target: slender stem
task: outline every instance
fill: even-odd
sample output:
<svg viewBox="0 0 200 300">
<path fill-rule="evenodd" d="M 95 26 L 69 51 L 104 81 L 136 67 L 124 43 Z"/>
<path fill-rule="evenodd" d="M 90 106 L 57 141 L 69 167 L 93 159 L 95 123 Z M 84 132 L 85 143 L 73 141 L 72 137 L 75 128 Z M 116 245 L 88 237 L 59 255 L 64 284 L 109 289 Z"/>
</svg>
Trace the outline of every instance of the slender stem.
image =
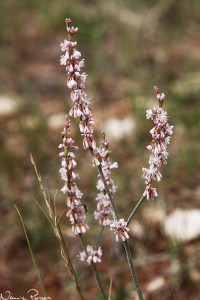
<svg viewBox="0 0 200 300">
<path fill-rule="evenodd" d="M 107 300 L 108 299 L 104 290 L 101 279 L 99 275 L 99 272 L 98 272 L 95 264 L 92 264 L 92 268 L 96 278 L 99 288 L 101 291 L 102 296 L 104 300 Z"/>
<path fill-rule="evenodd" d="M 133 209 L 127 221 L 127 224 L 128 226 L 133 216 L 136 212 L 139 207 L 142 203 L 143 201 L 146 197 L 147 196 L 142 196 L 139 201 L 138 201 L 136 205 Z"/>
<path fill-rule="evenodd" d="M 87 253 L 86 251 L 86 247 L 84 242 L 82 234 L 79 234 L 78 236 L 83 250 Z"/>
<path fill-rule="evenodd" d="M 133 263 L 133 259 L 131 253 L 129 245 L 127 240 L 123 242 L 127 258 L 130 270 L 136 287 L 137 292 L 139 299 L 140 300 L 144 300 L 140 286 L 136 273 L 135 268 Z"/>
<path fill-rule="evenodd" d="M 99 247 L 100 241 L 102 237 L 105 227 L 103 226 L 102 226 L 101 230 L 97 238 L 96 247 L 97 249 Z"/>
<path fill-rule="evenodd" d="M 33 252 L 30 241 L 29 240 L 29 239 L 25 224 L 24 225 L 24 221 L 20 212 L 17 206 L 15 205 L 17 204 L 14 204 L 15 208 L 16 209 L 21 221 L 23 228 L 25 236 L 28 246 L 30 254 L 32 259 L 33 265 L 35 269 L 38 280 L 40 286 L 45 299 L 47 299 L 47 297 L 45 289 L 43 284 L 42 279 L 40 275 L 39 269 L 38 269 L 37 265 Z"/>
</svg>

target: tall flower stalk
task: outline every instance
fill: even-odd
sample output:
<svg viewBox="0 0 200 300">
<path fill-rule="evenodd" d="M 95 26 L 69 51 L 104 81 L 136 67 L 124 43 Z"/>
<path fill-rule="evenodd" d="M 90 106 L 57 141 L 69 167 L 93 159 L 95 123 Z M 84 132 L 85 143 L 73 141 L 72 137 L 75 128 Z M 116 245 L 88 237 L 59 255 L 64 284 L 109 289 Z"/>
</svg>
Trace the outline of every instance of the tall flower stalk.
<svg viewBox="0 0 200 300">
<path fill-rule="evenodd" d="M 167 112 L 162 108 L 165 98 L 165 94 L 163 93 L 160 94 L 159 88 L 155 86 L 154 88 L 156 93 L 158 103 L 158 107 L 155 107 L 146 111 L 146 115 L 147 119 L 151 119 L 155 125 L 150 131 L 152 138 L 151 144 L 146 147 L 150 151 L 149 164 L 149 168 L 142 168 L 143 177 L 145 180 L 146 187 L 143 196 L 146 196 L 147 200 L 154 200 L 158 196 L 157 191 L 152 185 L 153 181 L 160 181 L 162 177 L 160 170 L 160 168 L 163 164 L 166 165 L 168 156 L 167 147 L 170 142 L 171 137 L 173 133 L 173 126 L 168 123 L 169 118 Z"/>
<path fill-rule="evenodd" d="M 112 196 L 113 199 L 116 192 L 116 187 L 112 178 L 111 177 L 111 172 L 113 168 L 118 168 L 118 163 L 116 162 L 112 163 L 110 160 L 109 155 L 110 157 L 111 151 L 107 148 L 109 147 L 109 143 L 105 138 L 105 134 L 103 134 L 103 140 L 100 148 L 95 150 L 95 152 L 93 156 L 94 164 L 101 168 L 104 177 L 111 196 Z M 98 177 L 98 179 L 96 187 L 97 187 L 98 193 L 96 198 L 97 204 L 96 210 L 94 213 L 94 217 L 98 220 L 100 225 L 102 225 L 106 227 L 110 226 L 110 225 L 112 221 L 115 217 L 115 215 L 111 202 L 110 202 L 108 193 L 103 181 L 101 174 L 99 172 Z"/>
<path fill-rule="evenodd" d="M 167 152 L 167 148 L 170 143 L 171 138 L 173 134 L 173 130 L 174 126 L 169 125 L 169 117 L 167 111 L 163 110 L 163 106 L 165 99 L 165 93 L 160 93 L 160 89 L 156 86 L 154 88 L 156 94 L 156 98 L 158 106 L 153 108 L 146 111 L 146 118 L 152 120 L 155 126 L 149 131 L 152 137 L 151 143 L 146 147 L 150 151 L 149 162 L 149 168 L 142 168 L 142 176 L 145 180 L 145 184 L 146 186 L 142 196 L 132 211 L 126 223 L 129 224 L 132 218 L 141 204 L 145 198 L 148 200 L 153 200 L 158 197 L 157 189 L 152 185 L 154 181 L 160 181 L 162 177 L 160 170 L 161 166 L 167 164 L 167 160 L 169 153 Z"/>
<path fill-rule="evenodd" d="M 67 213 L 67 217 L 69 218 L 72 225 L 72 230 L 76 235 L 85 233 L 89 228 L 89 227 L 85 221 L 86 217 L 86 211 L 85 206 L 81 203 L 81 199 L 83 194 L 78 188 L 77 183 L 76 185 L 76 180 L 79 179 L 79 175 L 75 169 L 77 164 L 75 160 L 75 156 L 74 151 L 78 151 L 78 147 L 74 144 L 74 140 L 70 136 L 70 131 L 71 123 L 70 119 L 66 116 L 66 118 L 63 133 L 62 131 L 63 143 L 58 146 L 64 151 L 59 153 L 60 157 L 62 158 L 60 171 L 61 177 L 64 181 L 64 185 L 61 191 L 65 194 L 66 192 L 68 196 L 67 199 L 67 205 L 69 209 Z"/>
</svg>

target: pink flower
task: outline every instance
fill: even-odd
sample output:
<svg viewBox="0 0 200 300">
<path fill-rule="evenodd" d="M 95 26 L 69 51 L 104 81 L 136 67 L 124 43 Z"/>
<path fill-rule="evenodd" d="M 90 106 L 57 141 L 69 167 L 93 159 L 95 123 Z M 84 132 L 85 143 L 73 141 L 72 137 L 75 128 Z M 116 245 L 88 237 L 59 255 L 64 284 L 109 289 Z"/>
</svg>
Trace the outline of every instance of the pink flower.
<svg viewBox="0 0 200 300">
<path fill-rule="evenodd" d="M 153 199 L 157 198 L 158 194 L 156 188 L 151 187 L 151 185 L 147 183 L 145 190 L 143 194 L 143 196 L 146 196 L 147 200 L 155 200 Z"/>
<path fill-rule="evenodd" d="M 85 261 L 87 256 L 86 252 L 84 251 L 80 252 L 79 251 L 79 255 L 76 255 L 79 257 L 80 261 Z"/>
<path fill-rule="evenodd" d="M 77 84 L 77 82 L 72 78 L 67 81 L 67 85 L 70 89 L 75 88 L 76 88 Z"/>
<path fill-rule="evenodd" d="M 62 194 L 63 192 L 64 194 L 68 192 L 68 188 L 65 184 L 61 190 Z"/>
<path fill-rule="evenodd" d="M 67 61 L 69 57 L 68 53 L 66 51 L 65 55 L 61 55 L 60 58 L 60 65 L 66 65 Z"/>
<path fill-rule="evenodd" d="M 165 98 L 165 94 L 163 93 L 160 94 L 162 95 L 158 94 L 157 93 L 157 98 L 158 100 L 163 102 Z"/>
<path fill-rule="evenodd" d="M 86 232 L 89 228 L 87 224 L 76 224 L 72 225 L 72 230 L 75 234 L 76 235 L 82 234 L 86 233 Z"/>
<path fill-rule="evenodd" d="M 79 252 L 78 258 L 79 257 L 81 261 L 83 261 L 87 260 L 87 262 L 90 266 L 91 263 L 100 263 L 101 261 L 102 254 L 102 250 L 99 246 L 97 250 L 94 250 L 92 246 L 88 245 L 86 248 L 86 251 Z"/>
<path fill-rule="evenodd" d="M 111 222 L 114 217 L 113 209 L 112 208 L 110 202 L 107 198 L 103 193 L 99 193 L 97 197 L 96 196 L 97 204 L 97 209 L 94 213 L 94 218 L 99 221 L 100 224 L 107 227 L 108 226 L 109 226 Z"/>
<path fill-rule="evenodd" d="M 69 46 L 70 41 L 69 43 L 69 41 L 65 39 L 64 41 L 60 43 L 61 51 L 67 51 Z"/>
<path fill-rule="evenodd" d="M 76 28 L 74 27 L 67 27 L 67 31 L 72 37 L 78 30 L 77 26 Z M 67 25 L 69 25 L 68 23 Z"/>
<path fill-rule="evenodd" d="M 153 120 L 154 113 L 153 113 L 152 109 L 150 109 L 146 111 L 146 118 L 148 119 L 152 119 Z"/>
<path fill-rule="evenodd" d="M 160 181 L 162 177 L 161 173 L 158 171 L 157 167 L 153 164 L 151 164 L 149 168 L 142 168 L 143 175 L 142 177 L 147 180 L 150 181 L 154 180 L 156 181 Z"/>
<path fill-rule="evenodd" d="M 124 219 L 120 219 L 118 220 L 119 221 L 115 220 L 110 223 L 110 228 L 111 232 L 113 229 L 115 236 L 116 234 L 116 241 L 118 241 L 120 237 L 122 241 L 124 241 L 128 239 L 129 239 L 129 233 L 128 235 L 129 229 L 127 226 L 127 222 L 124 221 Z"/>
<path fill-rule="evenodd" d="M 146 111 L 146 115 L 147 119 L 151 119 L 155 125 L 150 131 L 152 136 L 152 140 L 151 144 L 146 147 L 151 153 L 149 159 L 149 168 L 142 168 L 142 176 L 145 180 L 146 188 L 143 195 L 147 197 L 147 200 L 154 200 L 158 195 L 156 189 L 152 187 L 152 181 L 160 181 L 162 177 L 161 173 L 160 173 L 159 169 L 162 165 L 167 163 L 168 154 L 167 150 L 167 146 L 170 142 L 171 136 L 173 133 L 173 126 L 169 125 L 168 120 L 168 115 L 166 111 L 162 107 L 165 97 L 164 93 L 160 93 L 158 87 L 154 87 L 155 91 L 156 91 L 158 103 L 158 107 L 155 107 Z"/>
</svg>

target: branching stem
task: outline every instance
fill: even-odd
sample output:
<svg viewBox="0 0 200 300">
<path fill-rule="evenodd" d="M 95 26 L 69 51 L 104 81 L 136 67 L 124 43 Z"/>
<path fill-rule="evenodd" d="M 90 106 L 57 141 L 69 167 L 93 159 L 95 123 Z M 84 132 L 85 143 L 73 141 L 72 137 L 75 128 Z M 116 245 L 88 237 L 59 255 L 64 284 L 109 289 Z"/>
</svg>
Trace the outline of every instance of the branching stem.
<svg viewBox="0 0 200 300">
<path fill-rule="evenodd" d="M 139 207 L 142 203 L 143 201 L 146 197 L 147 196 L 142 196 L 133 209 L 127 221 L 127 224 L 128 226 L 131 221 L 134 215 Z"/>
</svg>

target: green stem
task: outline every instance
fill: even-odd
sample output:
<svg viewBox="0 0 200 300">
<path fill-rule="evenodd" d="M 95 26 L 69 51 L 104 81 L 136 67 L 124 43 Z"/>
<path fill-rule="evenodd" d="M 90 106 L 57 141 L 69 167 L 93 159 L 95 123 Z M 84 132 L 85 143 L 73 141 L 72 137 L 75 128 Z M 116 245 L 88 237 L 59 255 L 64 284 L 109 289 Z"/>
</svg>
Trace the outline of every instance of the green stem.
<svg viewBox="0 0 200 300">
<path fill-rule="evenodd" d="M 101 279 L 99 275 L 99 272 L 98 272 L 95 264 L 92 264 L 92 268 L 96 278 L 96 280 L 98 284 L 99 288 L 101 291 L 102 296 L 104 300 L 107 300 L 108 299 L 104 290 Z"/>
<path fill-rule="evenodd" d="M 102 237 L 105 227 L 103 226 L 102 226 L 101 230 L 97 238 L 96 247 L 97 249 L 99 247 L 100 241 Z"/>
<path fill-rule="evenodd" d="M 127 240 L 123 242 L 123 243 L 125 250 L 129 266 L 131 272 L 135 285 L 139 299 L 140 300 L 144 300 L 140 286 L 136 273 L 135 268 L 133 263 L 133 259 L 131 253 L 129 245 Z"/>
<path fill-rule="evenodd" d="M 143 201 L 146 197 L 147 196 L 142 196 L 139 201 L 138 201 L 136 205 L 133 209 L 127 221 L 127 224 L 128 226 L 133 216 L 136 212 L 139 207 L 142 203 Z"/>
<path fill-rule="evenodd" d="M 37 266 L 36 262 L 32 249 L 31 244 L 29 240 L 28 234 L 26 228 L 21 214 L 19 210 L 15 204 L 14 205 L 20 218 L 23 228 L 25 235 L 26 240 L 28 245 L 29 251 L 32 259 L 33 265 L 35 269 L 38 280 L 40 286 L 45 299 L 47 299 L 46 291 L 45 290 L 39 270 Z"/>
</svg>

